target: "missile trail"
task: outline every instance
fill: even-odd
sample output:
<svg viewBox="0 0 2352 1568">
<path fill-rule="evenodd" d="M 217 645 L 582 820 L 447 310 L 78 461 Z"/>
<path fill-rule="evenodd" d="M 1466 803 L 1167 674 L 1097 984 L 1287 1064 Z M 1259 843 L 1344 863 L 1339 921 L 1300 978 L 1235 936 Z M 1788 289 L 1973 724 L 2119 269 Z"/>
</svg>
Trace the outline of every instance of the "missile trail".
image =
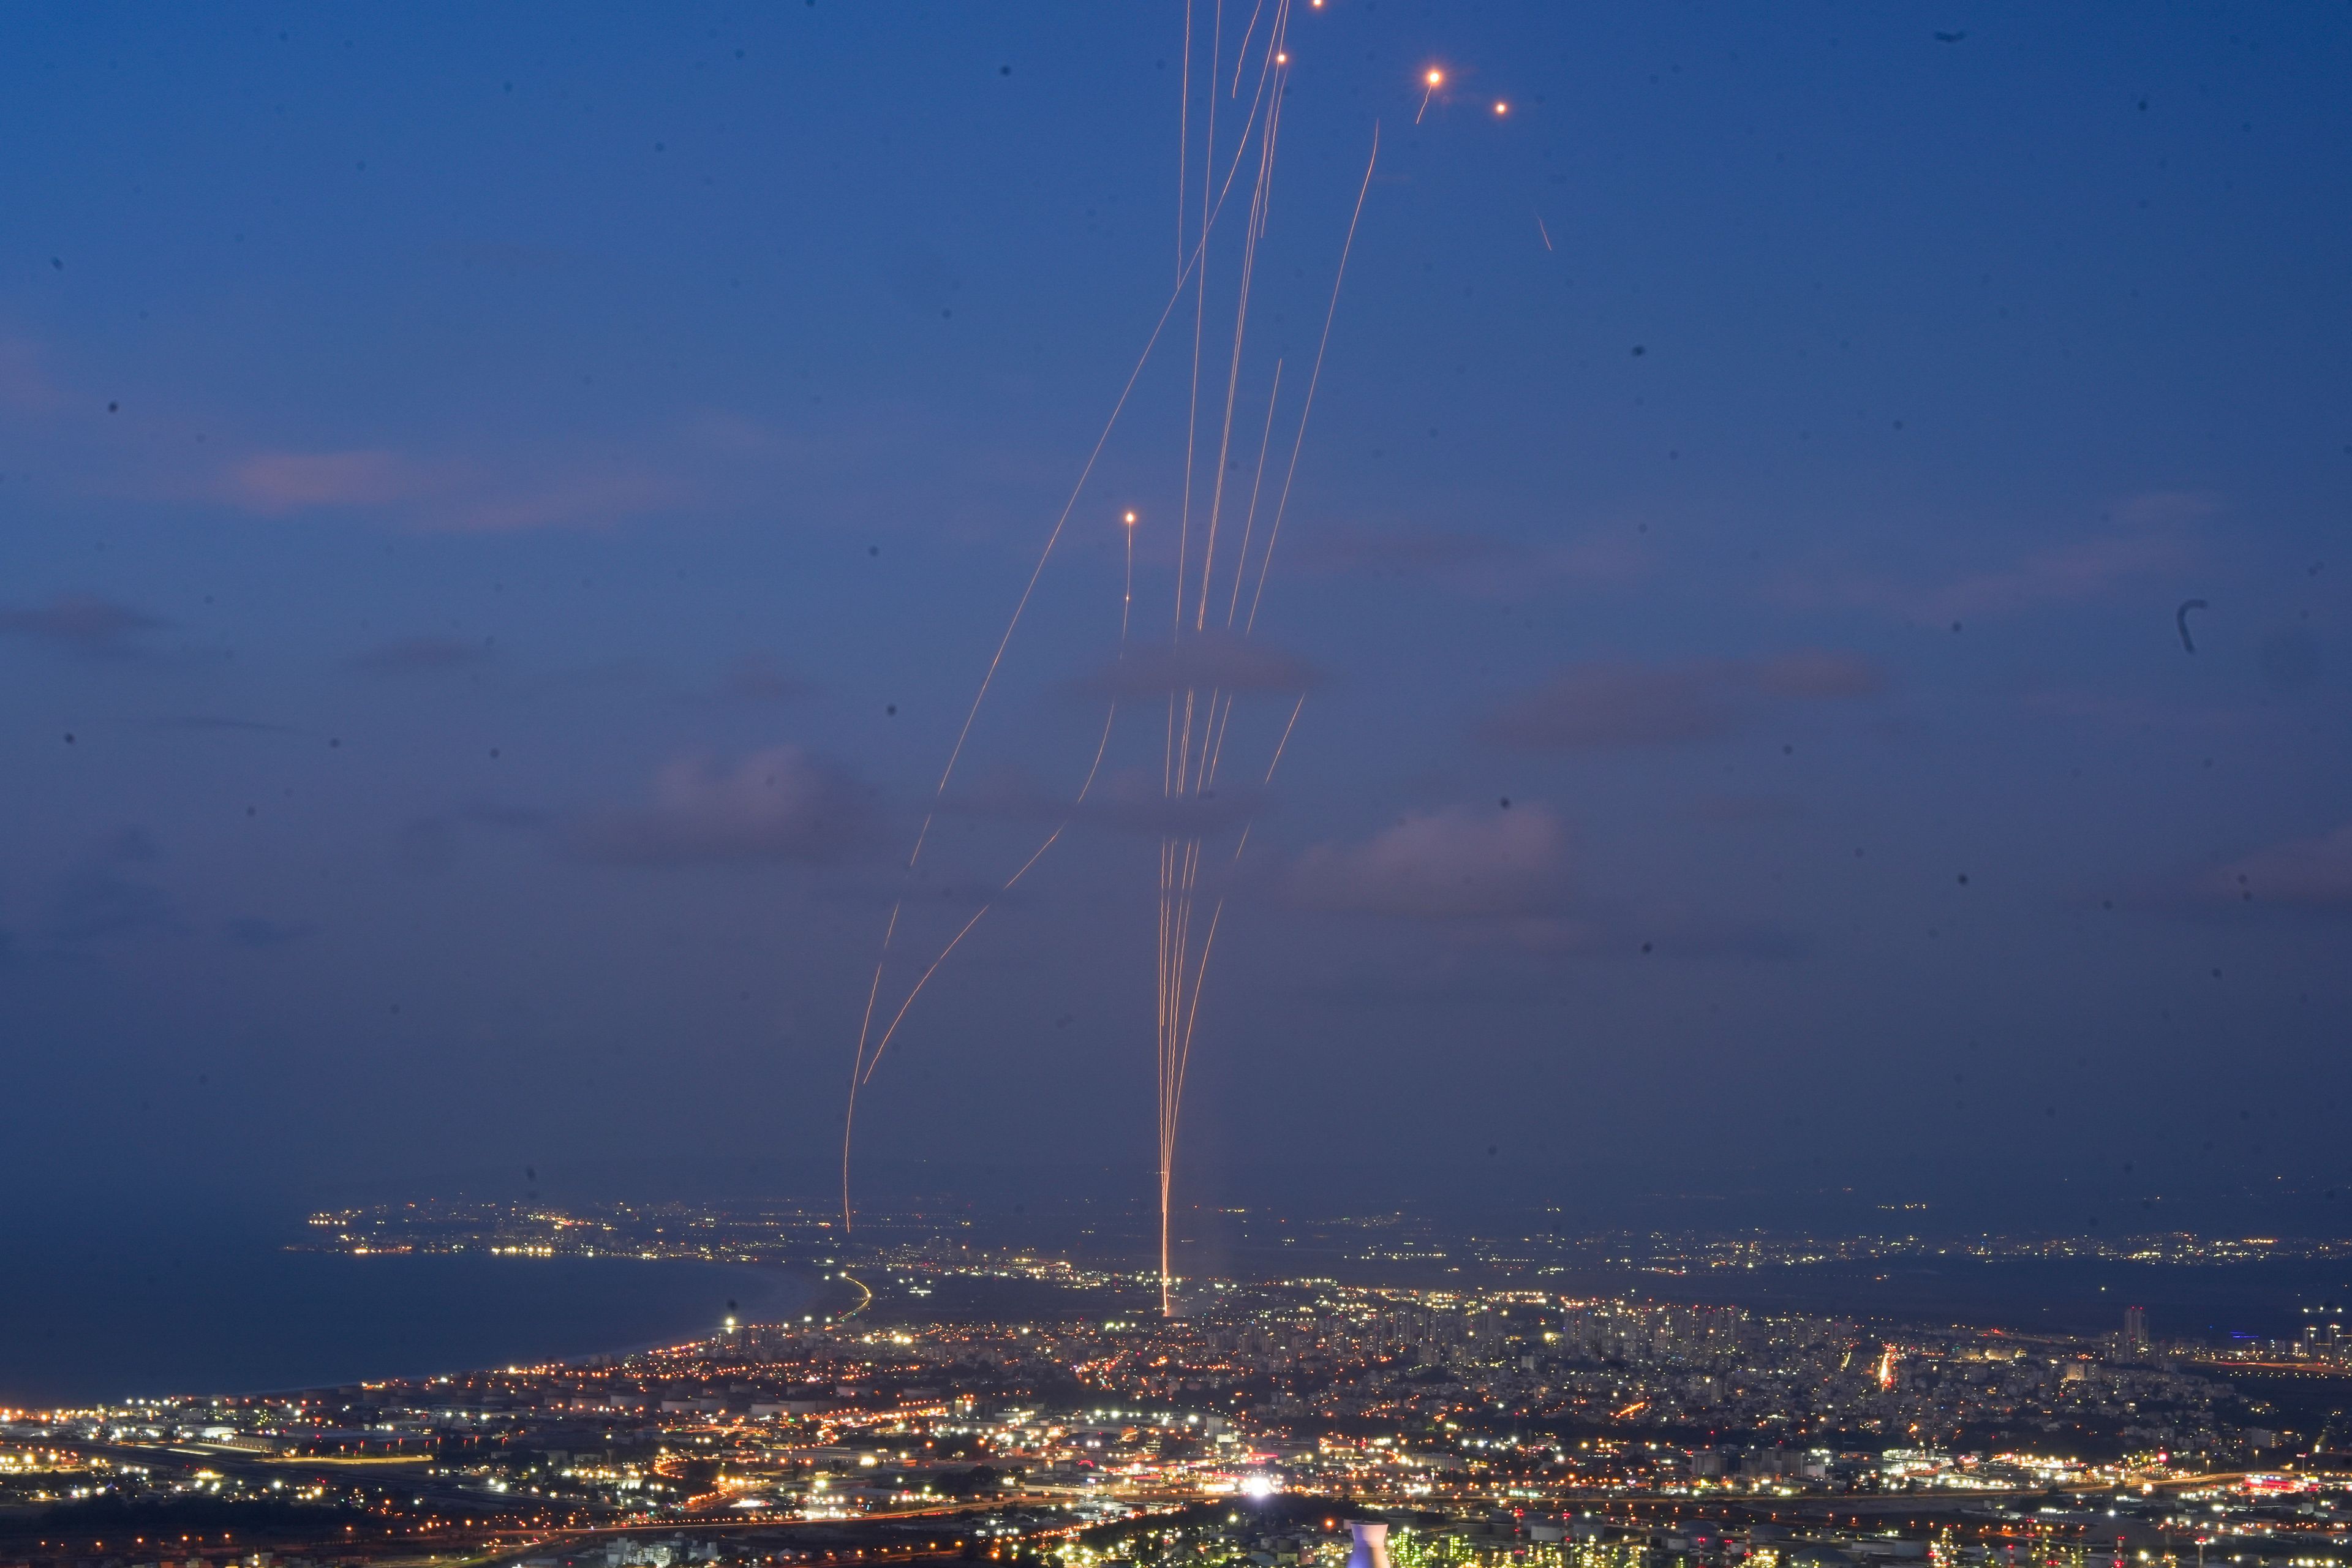
<svg viewBox="0 0 2352 1568">
<path fill-rule="evenodd" d="M 1326 313 L 1274 505 L 1263 505 L 1286 362 L 1276 357 L 1246 502 L 1230 483 L 1261 242 L 1268 231 L 1288 66 L 1286 34 L 1294 0 L 1255 0 L 1238 43 L 1227 96 L 1234 99 L 1254 53 L 1260 66 L 1254 99 L 1225 152 L 1213 86 L 1223 71 L 1223 0 L 1213 4 L 1205 75 L 1193 57 L 1193 0 L 1186 0 L 1180 113 L 1176 279 L 1044 541 L 959 727 L 903 867 L 862 1010 L 845 1112 L 841 1156 L 844 1236 L 855 1224 L 851 1177 L 856 1104 L 932 980 L 993 910 L 1043 861 L 1086 807 L 1106 760 L 1121 706 L 1115 690 L 1087 769 L 1066 810 L 1017 867 L 938 946 L 904 991 L 884 994 L 919 867 L 957 770 L 1049 564 L 1144 373 L 1189 292 L 1193 319 L 1187 374 L 1183 468 L 1170 603 L 1172 668 L 1182 669 L 1187 647 L 1205 637 L 1219 570 L 1229 573 L 1221 632 L 1253 637 L 1295 484 L 1347 269 L 1381 150 L 1379 124 L 1342 242 Z M 1197 920 L 1197 900 L 1213 830 L 1193 805 L 1214 795 L 1243 690 L 1223 689 L 1222 675 L 1213 687 L 1170 685 L 1162 723 L 1162 795 L 1172 814 L 1159 847 L 1155 1016 L 1160 1296 L 1163 1315 L 1176 1312 L 1172 1247 L 1173 1176 L 1191 1058 L 1228 889 L 1218 885 L 1207 921 Z M 1233 266 L 1227 374 L 1213 441 L 1202 428 L 1204 357 L 1210 351 L 1207 290 L 1222 216 L 1254 143 L 1255 169 Z M 1197 224 L 1191 197 L 1190 82 L 1199 73 L 1206 88 Z M 1133 618 L 1135 516 L 1127 514 L 1118 658 L 1124 663 Z M 1303 710 L 1301 692 L 1280 731 L 1258 789 L 1270 788 Z M 1238 866 L 1254 829 L 1254 814 L 1244 816 L 1223 875 Z M 1237 542 L 1224 526 L 1228 500 L 1244 511 Z M 1432 68 L 1417 123 L 1444 79 Z M 1214 474 L 1203 484 L 1198 463 L 1213 450 Z M 1247 613 L 1239 608 L 1244 583 L 1253 594 Z M 1256 520 L 1270 511 L 1262 543 Z"/>
<path fill-rule="evenodd" d="M 1202 236 L 1188 256 L 1181 256 L 1177 279 L 1048 536 L 990 660 L 931 797 L 902 873 L 910 882 L 950 782 L 1007 649 L 1066 528 L 1068 520 L 1194 271 L 1206 271 L 1207 248 L 1253 135 L 1247 121 L 1225 174 L 1212 200 L 1205 182 Z M 842 1164 L 844 1229 L 845 1237 L 854 1226 L 850 1171 L 857 1088 L 868 1078 L 874 1022 L 883 981 L 905 903 L 904 884 L 887 922 L 861 1021 L 845 1112 Z M 1213 176 L 1213 159 L 1204 159 L 1204 180 Z M 1259 119 L 1259 103 L 1253 102 L 1252 120 Z"/>
</svg>

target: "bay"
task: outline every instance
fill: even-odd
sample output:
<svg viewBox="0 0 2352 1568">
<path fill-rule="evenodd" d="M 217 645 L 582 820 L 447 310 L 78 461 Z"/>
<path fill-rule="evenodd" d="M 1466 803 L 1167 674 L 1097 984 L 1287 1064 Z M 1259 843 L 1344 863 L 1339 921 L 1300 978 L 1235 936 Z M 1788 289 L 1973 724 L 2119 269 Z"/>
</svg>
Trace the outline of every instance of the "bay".
<svg viewBox="0 0 2352 1568">
<path fill-rule="evenodd" d="M 357 1256 L 286 1250 L 284 1226 L 232 1224 L 84 1223 L 68 1227 L 10 1226 L 0 1233 L 0 1405 L 39 1410 L 136 1396 L 262 1392 L 566 1359 L 681 1342 L 715 1331 L 728 1316 L 769 1321 L 797 1312 L 811 1296 L 813 1278 L 800 1269 L 688 1261 L 442 1254 Z"/>
</svg>

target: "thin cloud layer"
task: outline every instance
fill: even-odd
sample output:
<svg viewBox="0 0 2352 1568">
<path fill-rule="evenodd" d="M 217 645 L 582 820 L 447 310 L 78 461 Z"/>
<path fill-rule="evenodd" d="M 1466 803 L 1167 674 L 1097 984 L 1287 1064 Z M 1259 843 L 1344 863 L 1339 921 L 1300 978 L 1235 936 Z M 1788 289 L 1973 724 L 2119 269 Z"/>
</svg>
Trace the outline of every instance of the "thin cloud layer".
<svg viewBox="0 0 2352 1568">
<path fill-rule="evenodd" d="M 1706 739 L 1728 732 L 1738 717 L 1724 691 L 1706 671 L 1693 668 L 1653 668 L 1597 663 L 1569 669 L 1507 706 L 1486 726 L 1491 738 L 1526 749 L 1658 746 Z"/>
<path fill-rule="evenodd" d="M 1733 731 L 1757 699 L 1812 701 L 1853 700 L 1882 691 L 1885 683 L 1876 667 L 1854 655 L 1811 649 L 1750 661 L 1719 661 L 1668 666 L 1597 663 L 1571 667 L 1505 707 L 1485 725 L 1488 739 L 1528 750 L 1659 747 L 1714 739 Z"/>
<path fill-rule="evenodd" d="M 1139 772 L 1125 772 L 1099 781 L 1083 803 L 1075 802 L 1069 793 L 1056 793 L 1025 773 L 1002 773 L 950 800 L 950 808 L 969 816 L 1041 823 L 1066 822 L 1150 836 L 1206 837 L 1235 828 L 1263 814 L 1268 795 L 1249 783 L 1223 787 L 1180 798 L 1167 797 L 1157 777 Z"/>
<path fill-rule="evenodd" d="M 1131 647 L 1125 658 L 1076 683 L 1076 689 L 1087 696 L 1128 700 L 1164 698 L 1172 692 L 1222 690 L 1227 692 L 1303 692 L 1320 684 L 1320 675 L 1303 659 L 1263 641 L 1211 630 L 1173 644 L 1148 642 Z"/>
<path fill-rule="evenodd" d="M 429 673 L 476 668 L 488 663 L 493 656 L 493 643 L 488 638 L 478 640 L 437 636 L 424 636 L 391 640 L 354 656 L 347 661 L 350 668 L 365 673 L 382 675 Z"/>
<path fill-rule="evenodd" d="M 459 458 L 425 462 L 382 448 L 320 452 L 269 451 L 241 458 L 211 479 L 209 493 L 244 510 L 266 517 L 284 517 L 320 510 L 401 511 L 402 521 L 425 531 L 458 532 L 511 532 L 549 527 L 602 525 L 676 504 L 688 498 L 688 487 L 600 454 L 586 460 L 545 458 L 489 466 Z"/>
<path fill-rule="evenodd" d="M 130 651 L 130 645 L 138 633 L 164 626 L 162 619 L 123 605 L 86 595 L 60 595 L 45 605 L 27 607 L 0 607 L 0 633 L 44 642 L 88 656 L 119 655 Z"/>
<path fill-rule="evenodd" d="M 2313 910 L 2352 913 L 2352 823 L 2326 834 L 2265 847 L 2219 869 L 2206 879 L 2201 890 L 2210 899 L 2290 906 Z"/>
<path fill-rule="evenodd" d="M 265 515 L 281 515 L 314 508 L 381 506 L 418 496 L 431 488 L 425 477 L 395 454 L 382 450 L 350 450 L 320 453 L 269 452 L 250 457 L 232 466 L 223 477 L 222 489 L 227 500 Z"/>
<path fill-rule="evenodd" d="M 1654 565 L 1650 553 L 1630 538 L 1598 531 L 1578 539 L 1535 545 L 1493 534 L 1453 529 L 1340 530 L 1324 536 L 1301 552 L 1301 563 L 1305 568 L 1439 583 L 1479 597 L 1516 600 L 1552 583 L 1606 588 L 1628 584 L 1646 576 Z"/>
<path fill-rule="evenodd" d="M 1406 817 L 1358 844 L 1316 846 L 1300 856 L 1290 869 L 1285 889 L 1293 901 L 1307 908 L 1436 920 L 1525 916 L 1557 909 L 1566 895 L 1567 834 L 1556 816 L 1538 805 L 1495 812 L 1473 812 L 1461 806 Z"/>
<path fill-rule="evenodd" d="M 1918 595 L 1913 602 L 1916 610 L 1929 621 L 2012 614 L 2047 603 L 2062 603 L 2095 596 L 2129 579 L 2178 567 L 2187 557 L 2181 542 L 2169 535 L 2100 537 L 2031 556 L 2012 569 L 1971 574 Z"/>
<path fill-rule="evenodd" d="M 730 770 L 709 756 L 682 757 L 664 766 L 655 777 L 651 802 L 644 808 L 604 812 L 581 820 L 569 837 L 574 852 L 590 859 L 637 864 L 681 864 L 761 860 L 831 861 L 864 847 L 876 825 L 871 793 L 841 766 L 794 746 L 779 745 L 753 753 Z"/>
<path fill-rule="evenodd" d="M 1882 576 L 1843 574 L 1823 583 L 1783 584 L 1779 597 L 1798 605 L 1864 607 L 1929 624 L 2014 615 L 2040 606 L 2091 599 L 2147 576 L 2179 569 L 2192 558 L 2190 526 L 2221 510 L 2219 500 L 2200 493 L 2163 491 L 2139 494 L 2116 504 L 2108 521 L 2124 527 L 2029 554 L 2011 566 L 1970 572 L 1936 584 L 1906 584 Z"/>
<path fill-rule="evenodd" d="M 421 511 L 417 524 L 429 531 L 466 532 L 512 532 L 543 528 L 601 526 L 679 504 L 691 498 L 686 486 L 642 472 L 622 471 L 595 475 L 559 478 L 524 486 L 460 497 Z"/>
</svg>

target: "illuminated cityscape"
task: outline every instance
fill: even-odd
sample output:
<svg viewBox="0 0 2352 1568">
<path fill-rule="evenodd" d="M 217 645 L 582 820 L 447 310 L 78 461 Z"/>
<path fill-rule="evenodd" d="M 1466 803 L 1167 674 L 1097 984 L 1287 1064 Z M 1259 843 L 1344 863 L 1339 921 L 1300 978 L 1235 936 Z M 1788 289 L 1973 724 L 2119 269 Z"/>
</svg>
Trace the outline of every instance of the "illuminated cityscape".
<svg viewBox="0 0 2352 1568">
<path fill-rule="evenodd" d="M 2340 1410 L 2352 1363 L 2333 1309 L 2294 1341 L 2215 1343 L 2158 1337 L 2137 1306 L 2098 1337 L 1907 1324 L 1704 1304 L 1705 1278 L 1680 1266 L 1729 1244 L 1647 1237 L 1660 1289 L 1640 1298 L 1570 1295 L 1523 1279 L 1442 1287 L 1302 1279 L 1183 1280 L 1179 1317 L 1159 1316 L 1157 1269 L 1084 1265 L 1037 1248 L 975 1245 L 973 1222 L 916 1210 L 875 1214 L 873 1230 L 924 1238 L 840 1248 L 821 1210 L 421 1204 L 315 1215 L 299 1245 L 364 1255 L 483 1250 L 520 1269 L 562 1247 L 740 1259 L 806 1270 L 814 1293 L 789 1319 L 724 1321 L 693 1342 L 560 1363 L 230 1398 L 160 1396 L 85 1409 L 8 1412 L 0 1434 L 0 1519 L 17 1523 L 0 1560 L 71 1565 L 474 1562 L 600 1568 L 686 1563 L 886 1563 L 895 1558 L 1338 1566 L 1350 1518 L 1388 1521 L 1393 1563 L 1637 1568 L 1728 1563 L 2032 1563 L 2352 1562 L 2352 1427 Z M 1744 1243 L 1747 1268 L 1830 1253 L 1895 1256 L 1904 1237 Z M 2123 1256 L 2294 1246 L 2178 1236 L 2123 1242 Z M 1318 1235 L 1393 1233 L 1392 1223 L 1297 1222 Z M 1366 1244 L 1357 1268 L 1392 1268 L 1393 1234 Z M 1572 1244 L 1624 1256 L 1622 1236 Z M 1461 1256 L 1506 1246 L 1461 1235 Z"/>
<path fill-rule="evenodd" d="M 1293 0 L 18 1 L 0 12 L 0 1568 L 2352 1568 L 2352 2 Z"/>
</svg>

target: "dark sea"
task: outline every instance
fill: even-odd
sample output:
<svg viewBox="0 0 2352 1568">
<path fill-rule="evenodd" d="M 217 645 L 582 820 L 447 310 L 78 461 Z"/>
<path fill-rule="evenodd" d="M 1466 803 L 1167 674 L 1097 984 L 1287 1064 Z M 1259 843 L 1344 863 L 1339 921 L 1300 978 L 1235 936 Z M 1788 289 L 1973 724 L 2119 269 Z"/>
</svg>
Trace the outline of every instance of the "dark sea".
<svg viewBox="0 0 2352 1568">
<path fill-rule="evenodd" d="M 710 1332 L 729 1315 L 766 1321 L 797 1311 L 812 1294 L 813 1277 L 794 1268 L 612 1258 L 514 1258 L 461 1255 L 360 1256 L 285 1251 L 286 1226 L 26 1226 L 0 1221 L 0 1406 L 41 1408 L 141 1395 L 263 1392 L 581 1356 L 671 1342 Z"/>
</svg>

